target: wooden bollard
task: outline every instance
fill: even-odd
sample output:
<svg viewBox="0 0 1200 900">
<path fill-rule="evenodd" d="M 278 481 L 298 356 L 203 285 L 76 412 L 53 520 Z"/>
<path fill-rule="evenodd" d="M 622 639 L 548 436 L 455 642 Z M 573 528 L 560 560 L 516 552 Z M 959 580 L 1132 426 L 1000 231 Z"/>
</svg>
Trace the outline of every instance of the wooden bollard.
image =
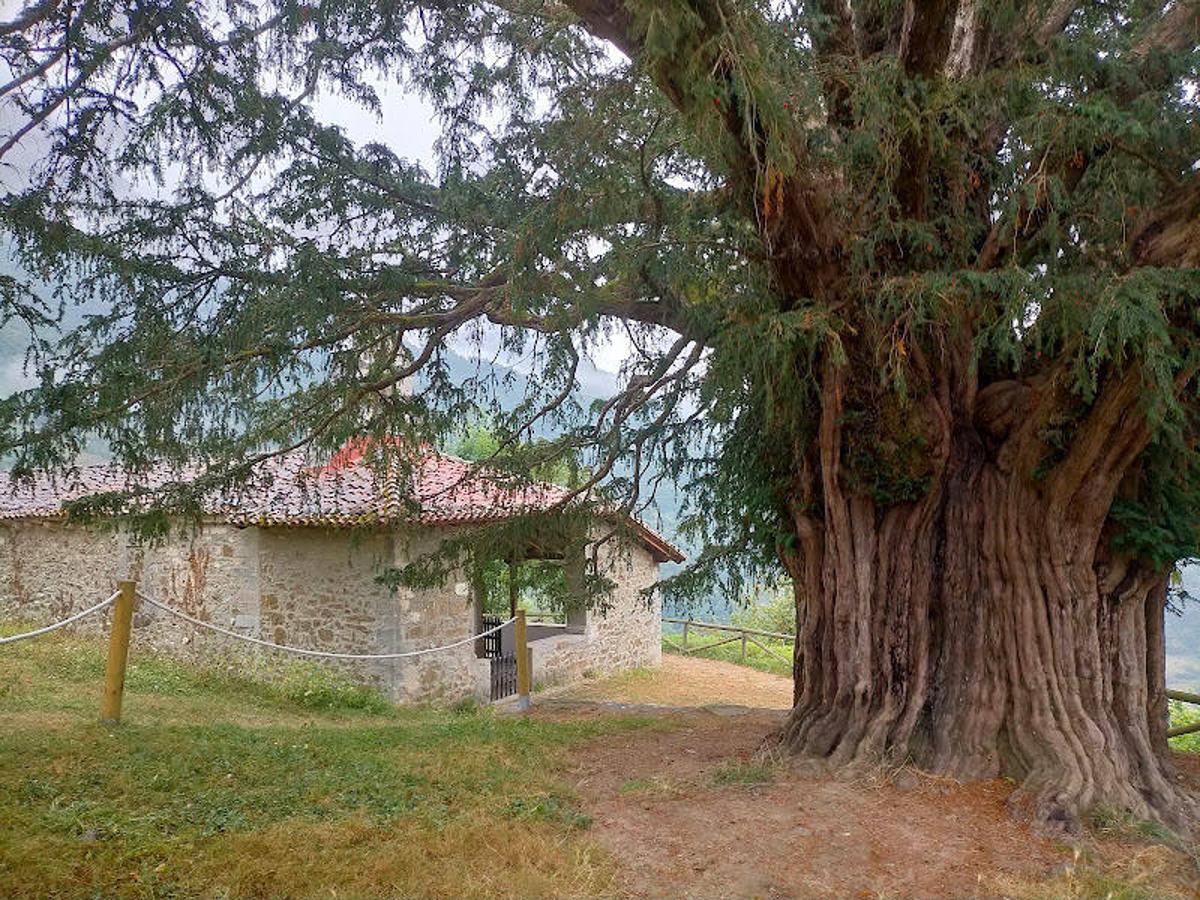
<svg viewBox="0 0 1200 900">
<path fill-rule="evenodd" d="M 118 594 L 113 606 L 109 648 L 106 669 L 105 686 L 101 712 L 101 722 L 108 725 L 119 725 L 136 593 L 136 581 L 119 581 Z"/>
<path fill-rule="evenodd" d="M 518 609 L 515 613 L 514 634 L 517 674 L 517 709 L 526 710 L 531 707 L 532 655 L 527 639 L 526 613 L 524 609 Z"/>
</svg>

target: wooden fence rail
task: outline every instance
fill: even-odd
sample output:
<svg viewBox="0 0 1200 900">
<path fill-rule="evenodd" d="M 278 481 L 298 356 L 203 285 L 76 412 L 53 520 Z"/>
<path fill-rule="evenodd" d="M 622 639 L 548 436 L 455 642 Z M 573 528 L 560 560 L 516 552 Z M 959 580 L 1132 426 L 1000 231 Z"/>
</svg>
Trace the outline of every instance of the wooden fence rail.
<svg viewBox="0 0 1200 900">
<path fill-rule="evenodd" d="M 745 662 L 748 644 L 752 644 L 764 652 L 783 663 L 790 666 L 792 662 L 765 645 L 755 638 L 765 638 L 794 644 L 795 635 L 785 634 L 716 623 L 702 622 L 690 619 L 663 617 L 662 622 L 682 625 L 682 643 L 677 645 L 683 654 L 691 654 L 735 642 L 740 641 L 741 660 Z M 734 634 L 733 636 L 711 643 L 689 647 L 689 636 L 693 629 L 707 630 Z"/>
<path fill-rule="evenodd" d="M 1177 690 L 1168 689 L 1165 693 L 1169 699 L 1185 703 L 1200 705 L 1200 694 L 1191 693 Z M 1200 722 L 1178 726 L 1174 728 L 1170 728 L 1167 733 L 1169 738 L 1197 732 L 1200 732 Z"/>
<path fill-rule="evenodd" d="M 791 665 L 791 662 L 753 638 L 758 637 L 791 643 L 795 641 L 795 635 L 752 629 L 731 625 L 663 616 L 662 622 L 682 626 L 681 642 L 673 645 L 686 654 L 692 654 L 734 642 L 741 641 L 741 660 L 745 662 L 748 643 L 752 644 L 785 664 Z M 689 638 L 693 629 L 729 633 L 734 636 L 708 643 L 689 647 Z M 1185 703 L 1200 705 L 1200 694 L 1168 689 L 1165 693 L 1169 699 Z M 1170 728 L 1167 733 L 1169 738 L 1200 732 L 1200 722 Z"/>
</svg>

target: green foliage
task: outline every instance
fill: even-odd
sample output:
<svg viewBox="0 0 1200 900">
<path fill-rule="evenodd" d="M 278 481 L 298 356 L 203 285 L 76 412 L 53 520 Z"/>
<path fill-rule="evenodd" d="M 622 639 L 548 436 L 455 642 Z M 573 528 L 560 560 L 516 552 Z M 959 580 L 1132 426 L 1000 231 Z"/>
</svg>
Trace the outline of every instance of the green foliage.
<svg viewBox="0 0 1200 900">
<path fill-rule="evenodd" d="M 919 500 L 927 491 L 931 481 L 930 456 L 925 439 L 918 434 L 900 432 L 897 436 L 883 435 L 874 425 L 874 417 L 859 411 L 848 411 L 843 417 L 843 423 L 848 431 L 844 459 L 848 478 L 854 490 L 872 497 L 881 507 Z"/>
<path fill-rule="evenodd" d="M 1200 706 L 1170 700 L 1170 727 L 1177 727 L 1194 724 L 1200 724 Z M 1173 749 L 1182 751 L 1200 753 L 1200 732 L 1193 733 L 1172 738 L 1169 743 Z"/>
<path fill-rule="evenodd" d="M 470 421 L 458 436 L 445 445 L 448 453 L 469 461 L 485 464 L 491 469 L 505 473 L 522 473 L 532 480 L 570 488 L 580 484 L 592 474 L 579 463 L 578 456 L 556 442 L 541 438 L 533 440 L 502 440 L 495 428 L 487 419 L 477 418 Z"/>
<path fill-rule="evenodd" d="M 796 633 L 796 602 L 794 593 L 789 583 L 770 586 L 765 594 L 757 593 L 732 612 L 730 621 L 736 626 L 787 635 Z"/>
<path fill-rule="evenodd" d="M 515 578 L 518 607 L 532 611 L 564 613 L 573 602 L 562 564 L 555 561 L 528 560 L 511 566 L 504 560 L 493 560 L 479 567 L 477 576 L 484 588 L 484 612 L 508 617 L 510 610 L 511 591 L 510 578 Z"/>
<path fill-rule="evenodd" d="M 1118 498 L 1113 504 L 1111 518 L 1120 529 L 1114 537 L 1114 547 L 1133 557 L 1148 560 L 1161 569 L 1169 568 L 1182 561 L 1193 557 L 1197 550 L 1197 523 L 1200 516 L 1200 497 L 1194 493 L 1184 494 L 1177 482 L 1169 481 L 1163 484 L 1156 501 L 1162 501 L 1162 505 L 1151 508 L 1138 501 L 1129 501 Z"/>
<path fill-rule="evenodd" d="M 560 546 L 548 548 L 555 558 L 548 560 L 522 559 L 528 548 L 518 542 L 499 555 L 487 556 L 478 546 L 472 556 L 472 578 L 482 596 L 485 613 L 508 616 L 514 586 L 509 582 L 515 578 L 518 608 L 563 614 L 573 603 L 586 603 L 588 585 L 582 561 L 578 562 L 581 577 L 578 587 L 583 589 L 583 596 L 573 596 L 564 571 L 563 558 L 583 550 L 578 541 L 564 540 Z M 578 484 L 589 474 L 579 466 L 576 456 L 554 459 L 548 450 L 550 441 L 503 442 L 485 419 L 473 419 L 463 430 L 456 440 L 448 444 L 448 452 L 467 460 L 484 464 L 497 471 L 519 471 L 528 466 L 528 476 L 535 481 L 570 487 Z M 593 594 L 602 594 L 604 590 L 593 582 Z M 504 534 L 520 536 L 520 532 L 510 528 Z"/>
<path fill-rule="evenodd" d="M 500 450 L 500 442 L 490 427 L 484 422 L 476 420 L 469 424 L 457 441 L 449 445 L 447 449 L 452 454 L 471 461 L 479 461 L 488 459 L 497 455 Z"/>
<path fill-rule="evenodd" d="M 902 59 L 903 3 L 876 4 L 849 29 L 858 48 L 840 47 L 839 19 L 818 3 L 632 2 L 595 34 L 560 7 L 517 3 L 153 4 L 146 10 L 104 0 L 60 17 L 33 3 L 27 25 L 0 34 L 0 56 L 11 76 L 0 97 L 12 124 L 0 157 L 20 170 L 3 188 L 0 223 L 8 263 L 0 273 L 0 323 L 29 337 L 28 387 L 0 400 L 0 446 L 18 474 L 68 470 L 85 447 L 103 446 L 135 477 L 156 464 L 196 467 L 201 476 L 135 495 L 79 500 L 79 517 L 118 513 L 152 536 L 287 446 L 324 460 L 350 437 L 387 435 L 487 459 L 516 480 L 557 480 L 580 492 L 591 526 L 610 527 L 612 510 L 647 511 L 668 481 L 684 493 L 683 535 L 702 550 L 671 586 L 680 599 L 741 594 L 746 580 L 779 574 L 778 554 L 794 551 L 794 516 L 822 516 L 819 413 L 841 402 L 838 487 L 882 506 L 920 502 L 938 476 L 943 406 L 962 416 L 984 387 L 1010 380 L 1053 395 L 1038 411 L 1042 447 L 1020 457 L 1043 482 L 1069 457 L 1079 426 L 1108 387 L 1136 368 L 1154 439 L 1135 467 L 1147 474 L 1112 512 L 1126 549 L 1159 565 L 1195 553 L 1196 392 L 1188 385 L 1199 361 L 1200 272 L 1187 254 L 1199 149 L 1196 48 L 1159 28 L 1167 3 L 1080 4 L 1057 34 L 1030 32 L 1030 6 L 1010 0 L 986 4 L 984 64 L 949 74 Z M 395 115 L 395 92 L 415 101 L 439 133 L 431 160 L 408 160 L 384 143 L 363 142 L 327 120 L 330 105 L 357 117 Z M 631 345 L 620 396 L 586 404 L 576 383 L 582 358 L 616 335 Z M 448 347 L 519 363 L 535 376 L 514 402 L 493 368 L 453 372 Z M 467 539 L 389 578 L 392 583 L 429 581 L 472 558 Z M 519 520 L 478 537 L 481 560 L 514 556 L 533 524 Z M 1141 254 L 1160 238 L 1176 250 L 1162 259 Z"/>
</svg>

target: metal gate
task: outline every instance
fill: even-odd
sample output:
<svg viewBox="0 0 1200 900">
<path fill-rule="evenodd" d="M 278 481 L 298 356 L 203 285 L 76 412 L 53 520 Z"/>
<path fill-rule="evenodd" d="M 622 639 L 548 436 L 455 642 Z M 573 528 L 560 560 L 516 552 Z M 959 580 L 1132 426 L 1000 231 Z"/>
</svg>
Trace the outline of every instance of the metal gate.
<svg viewBox="0 0 1200 900">
<path fill-rule="evenodd" d="M 490 699 L 493 701 L 517 694 L 516 656 L 512 654 L 504 655 L 503 650 L 502 630 L 496 630 L 481 639 L 482 646 L 480 650 L 482 656 L 490 661 Z M 484 631 L 499 627 L 503 621 L 499 616 L 484 615 L 482 619 L 482 626 Z"/>
<path fill-rule="evenodd" d="M 490 659 L 491 670 L 490 685 L 490 699 L 493 701 L 517 694 L 517 663 L 515 655 L 494 657 Z"/>
<path fill-rule="evenodd" d="M 482 645 L 479 655 L 483 658 L 493 659 L 502 656 L 502 631 L 496 630 L 480 639 Z M 483 615 L 481 620 L 482 630 L 487 631 L 498 628 L 503 621 L 499 616 L 491 615 Z"/>
</svg>

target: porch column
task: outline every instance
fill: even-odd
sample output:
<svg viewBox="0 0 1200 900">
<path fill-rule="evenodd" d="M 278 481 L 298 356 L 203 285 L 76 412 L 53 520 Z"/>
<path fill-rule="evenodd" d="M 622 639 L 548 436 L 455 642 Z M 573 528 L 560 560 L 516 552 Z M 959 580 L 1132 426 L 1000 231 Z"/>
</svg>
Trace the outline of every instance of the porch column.
<svg viewBox="0 0 1200 900">
<path fill-rule="evenodd" d="M 586 563 L 585 554 L 581 551 L 568 555 L 563 561 L 564 579 L 568 596 L 568 604 L 566 610 L 566 624 L 568 632 L 583 633 L 587 623 L 587 611 L 585 593 L 584 567 Z"/>
</svg>

